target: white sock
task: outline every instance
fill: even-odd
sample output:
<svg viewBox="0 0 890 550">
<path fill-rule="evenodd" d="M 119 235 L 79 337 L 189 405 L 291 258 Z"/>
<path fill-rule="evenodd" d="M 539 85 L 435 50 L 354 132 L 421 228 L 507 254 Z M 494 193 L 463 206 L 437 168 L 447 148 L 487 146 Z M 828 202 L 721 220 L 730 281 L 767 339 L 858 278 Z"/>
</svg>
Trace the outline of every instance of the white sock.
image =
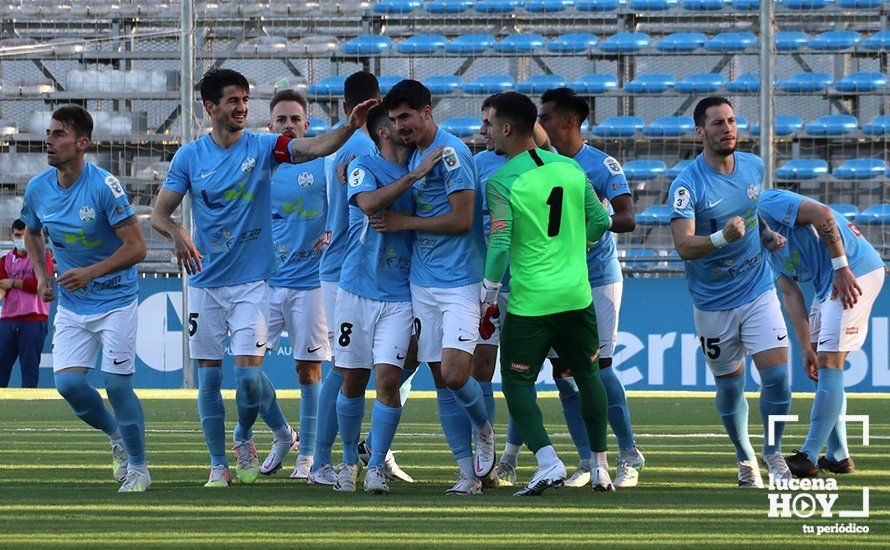
<svg viewBox="0 0 890 550">
<path fill-rule="evenodd" d="M 136 471 L 144 473 L 148 473 L 147 463 L 137 465 L 131 464 L 128 466 L 128 470 L 132 471 Z"/>
<path fill-rule="evenodd" d="M 537 458 L 539 468 L 543 468 L 548 467 L 555 463 L 559 460 L 555 451 L 552 445 L 548 445 L 541 448 L 535 453 L 536 460 Z"/>
<path fill-rule="evenodd" d="M 522 446 L 518 445 L 512 444 L 508 442 L 505 446 L 503 453 L 501 457 L 501 461 L 506 463 L 514 467 L 516 467 L 518 461 L 518 457 Z"/>
<path fill-rule="evenodd" d="M 122 436 L 118 428 L 113 433 L 108 436 L 112 445 L 116 444 L 123 445 Z"/>
<path fill-rule="evenodd" d="M 595 468 L 600 467 L 604 468 L 608 470 L 609 466 L 606 452 L 593 452 L 592 457 L 590 461 L 591 471 Z"/>
<path fill-rule="evenodd" d="M 473 456 L 457 459 L 457 463 L 460 471 L 464 476 L 471 479 L 475 479 L 475 475 L 473 461 Z"/>
</svg>

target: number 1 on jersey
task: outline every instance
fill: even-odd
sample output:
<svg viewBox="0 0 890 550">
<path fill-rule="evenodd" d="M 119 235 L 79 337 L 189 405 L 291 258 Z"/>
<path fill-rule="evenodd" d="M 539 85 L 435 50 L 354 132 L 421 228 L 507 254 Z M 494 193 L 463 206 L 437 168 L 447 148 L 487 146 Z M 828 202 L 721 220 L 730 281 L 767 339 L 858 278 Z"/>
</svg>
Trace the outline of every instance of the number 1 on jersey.
<svg viewBox="0 0 890 550">
<path fill-rule="evenodd" d="M 550 209 L 548 228 L 548 237 L 554 237 L 558 235 L 560 230 L 561 218 L 563 202 L 563 187 L 554 187 L 551 192 L 546 202 Z"/>
</svg>

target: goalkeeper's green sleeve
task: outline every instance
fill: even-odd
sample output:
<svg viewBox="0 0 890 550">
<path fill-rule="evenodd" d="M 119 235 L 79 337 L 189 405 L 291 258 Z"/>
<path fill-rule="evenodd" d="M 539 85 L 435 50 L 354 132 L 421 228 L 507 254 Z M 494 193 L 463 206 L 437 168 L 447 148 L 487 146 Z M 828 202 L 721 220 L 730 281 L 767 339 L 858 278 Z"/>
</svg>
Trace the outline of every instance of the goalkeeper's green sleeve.
<svg viewBox="0 0 890 550">
<path fill-rule="evenodd" d="M 587 185 L 585 191 L 585 208 L 587 221 L 586 230 L 587 241 L 590 245 L 599 241 L 609 228 L 611 223 L 610 217 L 605 209 L 600 202 L 592 186 Z"/>
<path fill-rule="evenodd" d="M 507 188 L 492 178 L 487 183 L 487 200 L 490 216 L 490 231 L 485 269 L 485 278 L 491 281 L 500 282 L 505 274 L 509 258 L 509 252 L 512 235 L 512 210 Z"/>
</svg>

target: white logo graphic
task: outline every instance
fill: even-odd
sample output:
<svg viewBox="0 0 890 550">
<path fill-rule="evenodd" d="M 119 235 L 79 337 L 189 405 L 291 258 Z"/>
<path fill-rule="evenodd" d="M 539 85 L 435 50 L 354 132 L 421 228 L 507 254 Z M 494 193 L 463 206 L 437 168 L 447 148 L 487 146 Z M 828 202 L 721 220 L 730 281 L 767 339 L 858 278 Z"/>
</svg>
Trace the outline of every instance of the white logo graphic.
<svg viewBox="0 0 890 550">
<path fill-rule="evenodd" d="M 721 203 L 724 199 L 722 198 L 714 202 L 709 202 L 708 204 L 708 208 L 712 208 L 716 206 Z"/>
<path fill-rule="evenodd" d="M 677 210 L 684 210 L 688 205 L 690 201 L 690 195 L 687 189 L 682 187 L 678 187 L 674 193 L 673 202 L 674 208 Z"/>
<path fill-rule="evenodd" d="M 356 168 L 350 173 L 349 178 L 349 183 L 350 187 L 356 187 L 362 184 L 365 176 L 365 171 L 360 168 Z"/>
<path fill-rule="evenodd" d="M 241 163 L 241 171 L 247 174 L 251 172 L 256 166 L 257 162 L 256 158 L 252 157 L 248 157 Z"/>
<path fill-rule="evenodd" d="M 314 182 L 314 175 L 310 172 L 302 172 L 298 177 L 298 184 L 304 188 L 308 188 L 312 186 Z"/>
<path fill-rule="evenodd" d="M 124 196 L 125 192 L 118 179 L 111 175 L 107 175 L 104 181 L 106 185 L 110 188 L 113 194 L 114 198 L 119 198 Z"/>
<path fill-rule="evenodd" d="M 443 150 L 443 159 L 445 166 L 446 170 L 450 172 L 457 169 L 461 167 L 460 161 L 458 155 L 453 147 L 445 147 Z"/>
<path fill-rule="evenodd" d="M 612 157 L 608 157 L 603 160 L 603 164 L 609 171 L 611 175 L 615 176 L 624 173 L 618 161 Z"/>
<path fill-rule="evenodd" d="M 216 172 L 216 170 L 208 171 L 210 172 L 205 172 L 202 170 L 200 174 L 200 179 L 204 179 L 212 175 Z"/>
<path fill-rule="evenodd" d="M 746 193 L 749 199 L 755 201 L 759 198 L 760 194 L 760 186 L 757 184 L 752 184 L 747 187 Z"/>
<path fill-rule="evenodd" d="M 96 213 L 93 207 L 89 205 L 83 205 L 79 211 L 79 217 L 82 222 L 87 224 L 92 223 L 95 219 Z"/>
</svg>

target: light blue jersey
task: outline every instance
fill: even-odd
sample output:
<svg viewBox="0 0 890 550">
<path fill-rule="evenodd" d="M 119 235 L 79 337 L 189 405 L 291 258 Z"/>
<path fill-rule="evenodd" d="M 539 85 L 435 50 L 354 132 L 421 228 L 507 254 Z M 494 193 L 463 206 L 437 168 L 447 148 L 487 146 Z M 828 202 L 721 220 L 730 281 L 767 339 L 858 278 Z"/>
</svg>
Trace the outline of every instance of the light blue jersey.
<svg viewBox="0 0 890 550">
<path fill-rule="evenodd" d="M 346 251 L 339 284 L 340 288 L 365 298 L 382 301 L 411 302 L 409 279 L 411 265 L 412 243 L 414 236 L 412 232 L 380 233 L 370 226 L 368 218 L 357 205 L 354 197 L 360 193 L 373 191 L 390 184 L 405 176 L 409 172 L 406 168 L 389 162 L 378 154 L 356 158 L 349 166 L 348 176 L 349 224 Z M 414 215 L 414 204 L 411 194 L 406 192 L 387 209 L 409 216 Z"/>
<path fill-rule="evenodd" d="M 613 158 L 601 151 L 588 145 L 584 144 L 573 158 L 579 164 L 586 174 L 600 201 L 609 201 L 618 196 L 631 194 L 628 184 L 620 164 Z M 618 260 L 613 232 L 607 231 L 588 252 L 587 258 L 589 282 L 592 288 L 623 281 L 620 264 Z M 610 214 L 614 212 L 609 204 L 606 209 Z"/>
<path fill-rule="evenodd" d="M 308 290 L 320 287 L 319 268 L 321 253 L 317 250 L 316 243 L 325 230 L 326 210 L 326 183 L 323 157 L 309 162 L 293 165 L 285 163 L 276 169 L 272 177 L 272 230 L 274 251 L 278 272 L 268 280 L 270 286 Z"/>
<path fill-rule="evenodd" d="M 346 185 L 341 182 L 337 174 L 339 165 L 348 162 L 351 157 L 360 157 L 378 152 L 370 137 L 363 131 L 359 130 L 355 132 L 339 150 L 325 159 L 325 172 L 328 188 L 328 209 L 326 223 L 326 230 L 329 236 L 330 243 L 322 255 L 320 269 L 320 280 L 327 282 L 339 282 L 341 275 L 341 270 L 346 252 L 346 246 L 349 223 L 349 215 Z"/>
<path fill-rule="evenodd" d="M 474 218 L 473 225 L 468 233 L 456 235 L 416 232 L 412 259 L 411 282 L 423 287 L 452 288 L 481 282 L 483 277 L 485 254 L 485 241 L 482 216 L 482 193 L 477 187 L 476 168 L 469 150 L 460 139 L 440 128 L 433 141 L 425 151 L 415 150 L 409 161 L 408 170 L 412 170 L 425 158 L 428 151 L 444 145 L 443 159 L 423 178 L 415 183 L 412 188 L 417 217 L 433 217 L 449 213 L 451 208 L 448 197 L 454 191 L 475 190 Z"/>
<path fill-rule="evenodd" d="M 696 260 L 685 261 L 686 279 L 693 303 L 699 310 L 716 311 L 728 310 L 750 302 L 773 287 L 771 270 L 764 258 L 759 236 L 756 202 L 761 190 L 764 165 L 760 157 L 737 151 L 734 155 L 734 171 L 728 175 L 718 173 L 708 165 L 702 154 L 683 170 L 670 187 L 669 196 L 673 219 L 682 218 L 695 220 L 695 236 L 707 236 L 721 229 L 730 218 L 739 216 L 744 219 L 746 232 L 743 238 Z"/>
<path fill-rule="evenodd" d="M 83 268 L 105 260 L 123 245 L 113 226 L 134 215 L 124 189 L 119 180 L 108 172 L 90 163 L 85 163 L 77 181 L 66 190 L 58 184 L 57 168 L 51 168 L 34 177 L 27 186 L 21 218 L 32 231 L 45 227 L 50 240 L 59 275 L 73 268 Z M 93 280 L 84 288 L 71 293 L 59 284 L 58 288 L 60 305 L 80 315 L 90 315 L 103 313 L 128 305 L 138 298 L 137 268 L 132 266 Z"/>
<path fill-rule="evenodd" d="M 817 202 L 792 192 L 784 190 L 765 190 L 757 201 L 757 209 L 772 230 L 780 233 L 787 241 L 784 247 L 768 255 L 770 264 L 776 272 L 800 282 L 812 281 L 818 301 L 823 301 L 830 297 L 834 273 L 827 247 L 821 240 L 812 225 L 796 225 L 799 207 L 805 201 Z M 851 270 L 857 278 L 884 267 L 881 257 L 868 241 L 861 234 L 855 225 L 838 212 L 832 210 Z"/>
<path fill-rule="evenodd" d="M 268 279 L 276 272 L 272 241 L 271 175 L 278 164 L 273 155 L 279 134 L 254 134 L 244 130 L 241 139 L 229 148 L 224 148 L 216 144 L 209 134 L 179 149 L 173 159 L 164 187 L 180 194 L 191 193 L 195 243 L 203 258 L 203 270 L 189 278 L 189 285 L 202 288 L 229 286 Z"/>
<path fill-rule="evenodd" d="M 474 161 L 477 171 L 477 176 L 479 184 L 477 188 L 482 196 L 482 211 L 484 234 L 487 243 L 488 236 L 490 233 L 490 215 L 487 203 L 487 180 L 502 167 L 508 160 L 506 156 L 498 154 L 492 151 L 484 150 L 474 155 Z M 509 265 L 502 280 L 501 292 L 509 292 L 509 284 L 510 278 Z"/>
</svg>

